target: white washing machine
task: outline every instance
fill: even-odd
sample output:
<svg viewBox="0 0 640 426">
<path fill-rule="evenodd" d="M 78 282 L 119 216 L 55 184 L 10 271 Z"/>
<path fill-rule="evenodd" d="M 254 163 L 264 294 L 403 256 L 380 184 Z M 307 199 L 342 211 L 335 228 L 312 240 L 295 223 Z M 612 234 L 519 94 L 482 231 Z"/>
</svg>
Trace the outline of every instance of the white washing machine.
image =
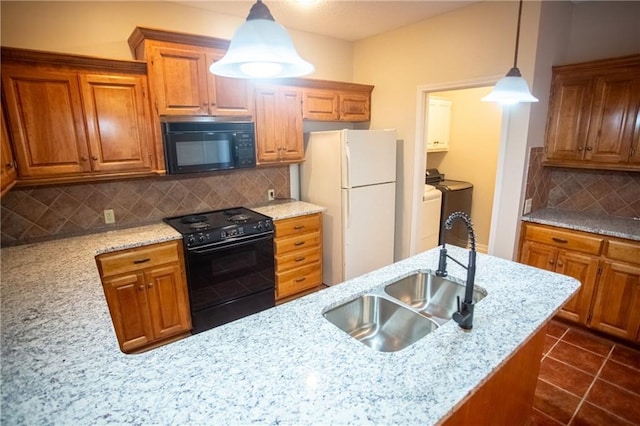
<svg viewBox="0 0 640 426">
<path fill-rule="evenodd" d="M 418 243 L 418 253 L 438 246 L 440 227 L 440 221 L 442 198 L 442 192 L 432 185 L 425 185 L 424 189 L 422 205 L 422 212 L 420 224 L 420 237 Z"/>
</svg>

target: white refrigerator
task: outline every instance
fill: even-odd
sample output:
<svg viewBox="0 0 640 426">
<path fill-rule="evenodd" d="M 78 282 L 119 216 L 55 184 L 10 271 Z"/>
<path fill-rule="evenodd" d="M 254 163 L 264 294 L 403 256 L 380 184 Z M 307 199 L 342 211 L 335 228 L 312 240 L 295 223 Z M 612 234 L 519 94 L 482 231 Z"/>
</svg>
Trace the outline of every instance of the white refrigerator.
<svg viewBox="0 0 640 426">
<path fill-rule="evenodd" d="M 300 199 L 328 208 L 323 217 L 323 282 L 328 285 L 334 285 L 392 263 L 394 254 L 396 170 L 396 130 L 345 130 L 310 132 L 305 154 L 305 160 L 300 167 Z"/>
</svg>

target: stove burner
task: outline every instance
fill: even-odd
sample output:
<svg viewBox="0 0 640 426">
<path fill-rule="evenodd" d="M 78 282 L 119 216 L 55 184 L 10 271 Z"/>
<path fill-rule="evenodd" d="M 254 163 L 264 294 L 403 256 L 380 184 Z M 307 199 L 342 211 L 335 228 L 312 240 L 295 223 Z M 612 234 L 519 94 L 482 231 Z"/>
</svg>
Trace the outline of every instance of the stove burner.
<svg viewBox="0 0 640 426">
<path fill-rule="evenodd" d="M 236 209 L 235 209 L 224 210 L 223 214 L 227 216 L 232 216 L 240 214 L 240 210 Z"/>
<path fill-rule="evenodd" d="M 245 222 L 251 218 L 251 216 L 247 214 L 237 214 L 228 218 L 229 221 L 236 222 Z"/>
<path fill-rule="evenodd" d="M 205 222 L 194 222 L 196 223 L 191 223 L 189 226 L 190 229 L 197 230 L 201 230 L 208 229 L 210 226 L 211 225 Z"/>
<path fill-rule="evenodd" d="M 203 215 L 191 215 L 180 218 L 180 222 L 186 224 L 193 224 L 207 221 L 207 217 Z"/>
</svg>

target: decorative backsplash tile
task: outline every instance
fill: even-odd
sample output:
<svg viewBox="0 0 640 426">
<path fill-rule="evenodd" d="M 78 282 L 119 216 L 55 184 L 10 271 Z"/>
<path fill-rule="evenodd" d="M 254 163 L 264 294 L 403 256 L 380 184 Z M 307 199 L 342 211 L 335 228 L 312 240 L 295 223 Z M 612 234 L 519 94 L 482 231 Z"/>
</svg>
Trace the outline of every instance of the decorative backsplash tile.
<svg viewBox="0 0 640 426">
<path fill-rule="evenodd" d="M 14 245 L 89 233 L 122 227 L 135 226 L 158 221 L 165 217 L 238 206 L 246 206 L 266 201 L 267 189 L 274 188 L 277 198 L 286 198 L 290 196 L 289 166 L 227 172 L 220 172 L 206 176 L 194 175 L 176 177 L 172 176 L 27 188 L 14 188 L 0 200 L 1 212 L 1 246 Z M 116 220 L 115 225 L 105 225 L 103 213 L 104 209 L 113 209 Z"/>
<path fill-rule="evenodd" d="M 532 211 L 545 207 L 566 210 L 597 213 L 607 215 L 621 217 L 640 217 L 640 173 L 636 172 L 613 171 L 543 167 L 542 162 L 545 151 L 541 148 L 531 148 L 526 189 L 526 198 L 533 198 L 532 205 Z"/>
</svg>

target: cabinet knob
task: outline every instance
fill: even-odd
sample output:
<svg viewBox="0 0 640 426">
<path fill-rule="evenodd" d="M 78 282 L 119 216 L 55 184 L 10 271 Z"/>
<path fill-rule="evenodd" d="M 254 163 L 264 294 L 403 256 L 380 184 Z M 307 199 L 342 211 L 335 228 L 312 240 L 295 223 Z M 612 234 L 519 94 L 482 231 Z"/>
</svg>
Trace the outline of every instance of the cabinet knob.
<svg viewBox="0 0 640 426">
<path fill-rule="evenodd" d="M 86 161 L 89 159 L 85 156 L 82 156 L 81 159 L 82 161 Z"/>
<path fill-rule="evenodd" d="M 147 286 L 148 288 L 152 288 L 153 287 L 153 283 L 148 283 Z"/>
<path fill-rule="evenodd" d="M 6 163 L 6 167 L 7 169 L 11 169 L 13 168 L 13 164 L 11 162 L 7 162 L 9 163 Z"/>
<path fill-rule="evenodd" d="M 549 264 L 553 265 L 554 264 L 554 260 L 549 260 Z"/>
<path fill-rule="evenodd" d="M 97 161 L 98 159 L 98 157 L 96 156 L 92 156 L 92 160 Z"/>
<path fill-rule="evenodd" d="M 139 288 L 140 291 L 143 291 L 145 287 L 143 286 L 145 285 L 140 285 Z"/>
<path fill-rule="evenodd" d="M 578 151 L 583 151 L 584 147 L 580 146 L 579 148 L 578 146 Z"/>
<path fill-rule="evenodd" d="M 558 267 L 562 267 L 563 265 L 563 263 L 562 262 L 558 262 L 557 265 Z"/>
<path fill-rule="evenodd" d="M 588 151 L 592 151 L 593 149 L 593 147 L 589 146 L 585 149 Z"/>
</svg>

